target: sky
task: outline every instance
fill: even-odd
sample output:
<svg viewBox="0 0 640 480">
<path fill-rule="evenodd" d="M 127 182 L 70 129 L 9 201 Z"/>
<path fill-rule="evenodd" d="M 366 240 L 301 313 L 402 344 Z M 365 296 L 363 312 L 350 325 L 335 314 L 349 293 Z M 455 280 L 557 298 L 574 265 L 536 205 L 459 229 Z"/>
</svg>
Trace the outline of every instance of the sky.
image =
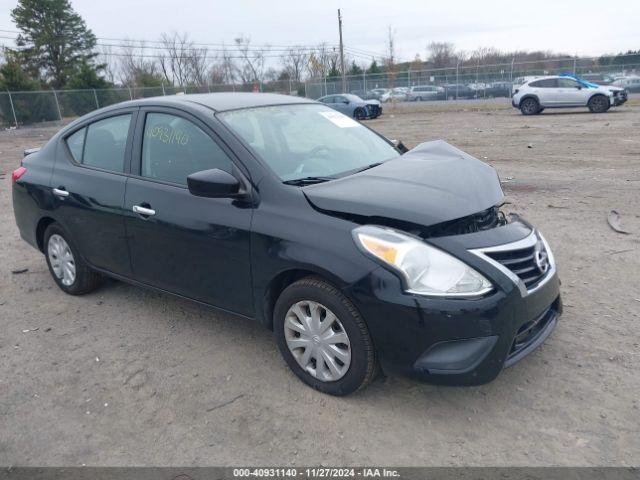
<svg viewBox="0 0 640 480">
<path fill-rule="evenodd" d="M 600 0 L 497 0 L 456 0 L 452 1 L 388 0 L 272 0 L 264 1 L 236 0 L 71 0 L 73 5 L 98 37 L 157 40 L 162 32 L 187 32 L 194 41 L 206 43 L 233 43 L 233 39 L 241 34 L 249 36 L 254 44 L 289 45 L 310 45 L 324 42 L 337 44 L 337 9 L 342 8 L 345 46 L 358 49 L 364 56 L 356 58 L 365 64 L 369 60 L 362 51 L 384 55 L 388 27 L 393 29 L 398 60 L 411 60 L 417 52 L 424 59 L 427 43 L 434 41 L 452 42 L 458 49 L 470 51 L 478 47 L 495 47 L 501 50 L 546 50 L 588 56 L 640 49 L 640 0 L 617 0 L 611 3 Z M 0 0 L 0 29 L 16 30 L 8 12 L 17 4 L 16 0 Z"/>
</svg>

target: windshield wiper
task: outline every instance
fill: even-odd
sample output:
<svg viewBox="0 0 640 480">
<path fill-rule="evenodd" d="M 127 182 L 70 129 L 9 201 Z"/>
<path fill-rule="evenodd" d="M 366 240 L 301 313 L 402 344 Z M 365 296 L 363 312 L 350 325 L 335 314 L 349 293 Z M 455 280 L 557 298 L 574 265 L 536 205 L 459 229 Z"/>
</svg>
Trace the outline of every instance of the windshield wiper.
<svg viewBox="0 0 640 480">
<path fill-rule="evenodd" d="M 362 172 L 369 169 L 376 167 L 382 164 L 384 162 L 376 162 L 363 167 L 354 171 L 353 173 L 357 173 Z"/>
<path fill-rule="evenodd" d="M 320 183 L 336 179 L 333 177 L 310 176 L 309 177 L 305 177 L 297 179 L 288 180 L 283 182 L 285 184 L 298 186 L 315 184 L 316 183 Z"/>
</svg>

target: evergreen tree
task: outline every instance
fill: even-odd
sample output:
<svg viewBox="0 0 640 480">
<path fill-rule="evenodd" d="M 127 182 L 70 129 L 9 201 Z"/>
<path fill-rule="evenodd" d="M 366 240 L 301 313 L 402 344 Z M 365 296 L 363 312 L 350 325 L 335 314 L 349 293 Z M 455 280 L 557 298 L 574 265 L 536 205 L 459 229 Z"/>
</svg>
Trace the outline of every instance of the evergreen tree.
<svg viewBox="0 0 640 480">
<path fill-rule="evenodd" d="M 9 58 L 6 63 L 2 64 L 0 67 L 0 90 L 5 91 L 30 91 L 37 90 L 39 87 L 38 83 L 30 78 L 15 59 Z"/>
<path fill-rule="evenodd" d="M 16 41 L 19 49 L 13 53 L 33 78 L 41 78 L 55 88 L 61 88 L 67 85 L 70 78 L 87 66 L 97 72 L 101 67 L 93 64 L 98 53 L 94 51 L 96 44 L 96 37 L 87 27 L 84 21 L 73 9 L 69 0 L 19 0 L 17 5 L 11 12 L 11 17 L 21 32 Z"/>
<path fill-rule="evenodd" d="M 371 74 L 375 74 L 382 73 L 382 70 L 378 65 L 375 59 L 373 59 L 371 64 L 369 68 L 367 69 L 367 73 Z"/>
<path fill-rule="evenodd" d="M 357 65 L 355 61 L 352 61 L 352 64 L 349 71 L 348 72 L 349 75 L 359 75 L 363 73 L 363 69 L 358 65 Z"/>
</svg>

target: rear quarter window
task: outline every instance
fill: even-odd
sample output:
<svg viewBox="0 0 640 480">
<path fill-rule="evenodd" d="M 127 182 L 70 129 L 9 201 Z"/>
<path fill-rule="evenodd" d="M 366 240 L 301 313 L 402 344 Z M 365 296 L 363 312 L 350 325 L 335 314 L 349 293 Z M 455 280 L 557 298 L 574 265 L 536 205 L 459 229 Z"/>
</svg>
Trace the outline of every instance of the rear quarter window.
<svg viewBox="0 0 640 480">
<path fill-rule="evenodd" d="M 85 138 L 86 134 L 86 127 L 67 137 L 66 142 L 72 156 L 74 160 L 78 163 L 82 163 L 82 156 L 84 145 Z"/>
</svg>

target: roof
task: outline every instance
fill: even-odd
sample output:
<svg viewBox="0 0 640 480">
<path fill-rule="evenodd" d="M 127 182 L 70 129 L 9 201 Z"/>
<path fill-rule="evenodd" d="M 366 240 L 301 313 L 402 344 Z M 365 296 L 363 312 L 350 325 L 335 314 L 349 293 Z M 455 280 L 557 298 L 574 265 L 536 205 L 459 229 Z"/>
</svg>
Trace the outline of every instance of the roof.
<svg viewBox="0 0 640 480">
<path fill-rule="evenodd" d="M 153 104 L 163 103 L 175 105 L 177 103 L 196 103 L 204 106 L 216 111 L 223 111 L 246 108 L 287 104 L 295 104 L 316 103 L 309 99 L 295 96 L 265 93 L 227 92 L 221 93 L 193 94 L 163 96 L 137 100 L 132 101 L 137 104 L 155 103 Z"/>
</svg>

